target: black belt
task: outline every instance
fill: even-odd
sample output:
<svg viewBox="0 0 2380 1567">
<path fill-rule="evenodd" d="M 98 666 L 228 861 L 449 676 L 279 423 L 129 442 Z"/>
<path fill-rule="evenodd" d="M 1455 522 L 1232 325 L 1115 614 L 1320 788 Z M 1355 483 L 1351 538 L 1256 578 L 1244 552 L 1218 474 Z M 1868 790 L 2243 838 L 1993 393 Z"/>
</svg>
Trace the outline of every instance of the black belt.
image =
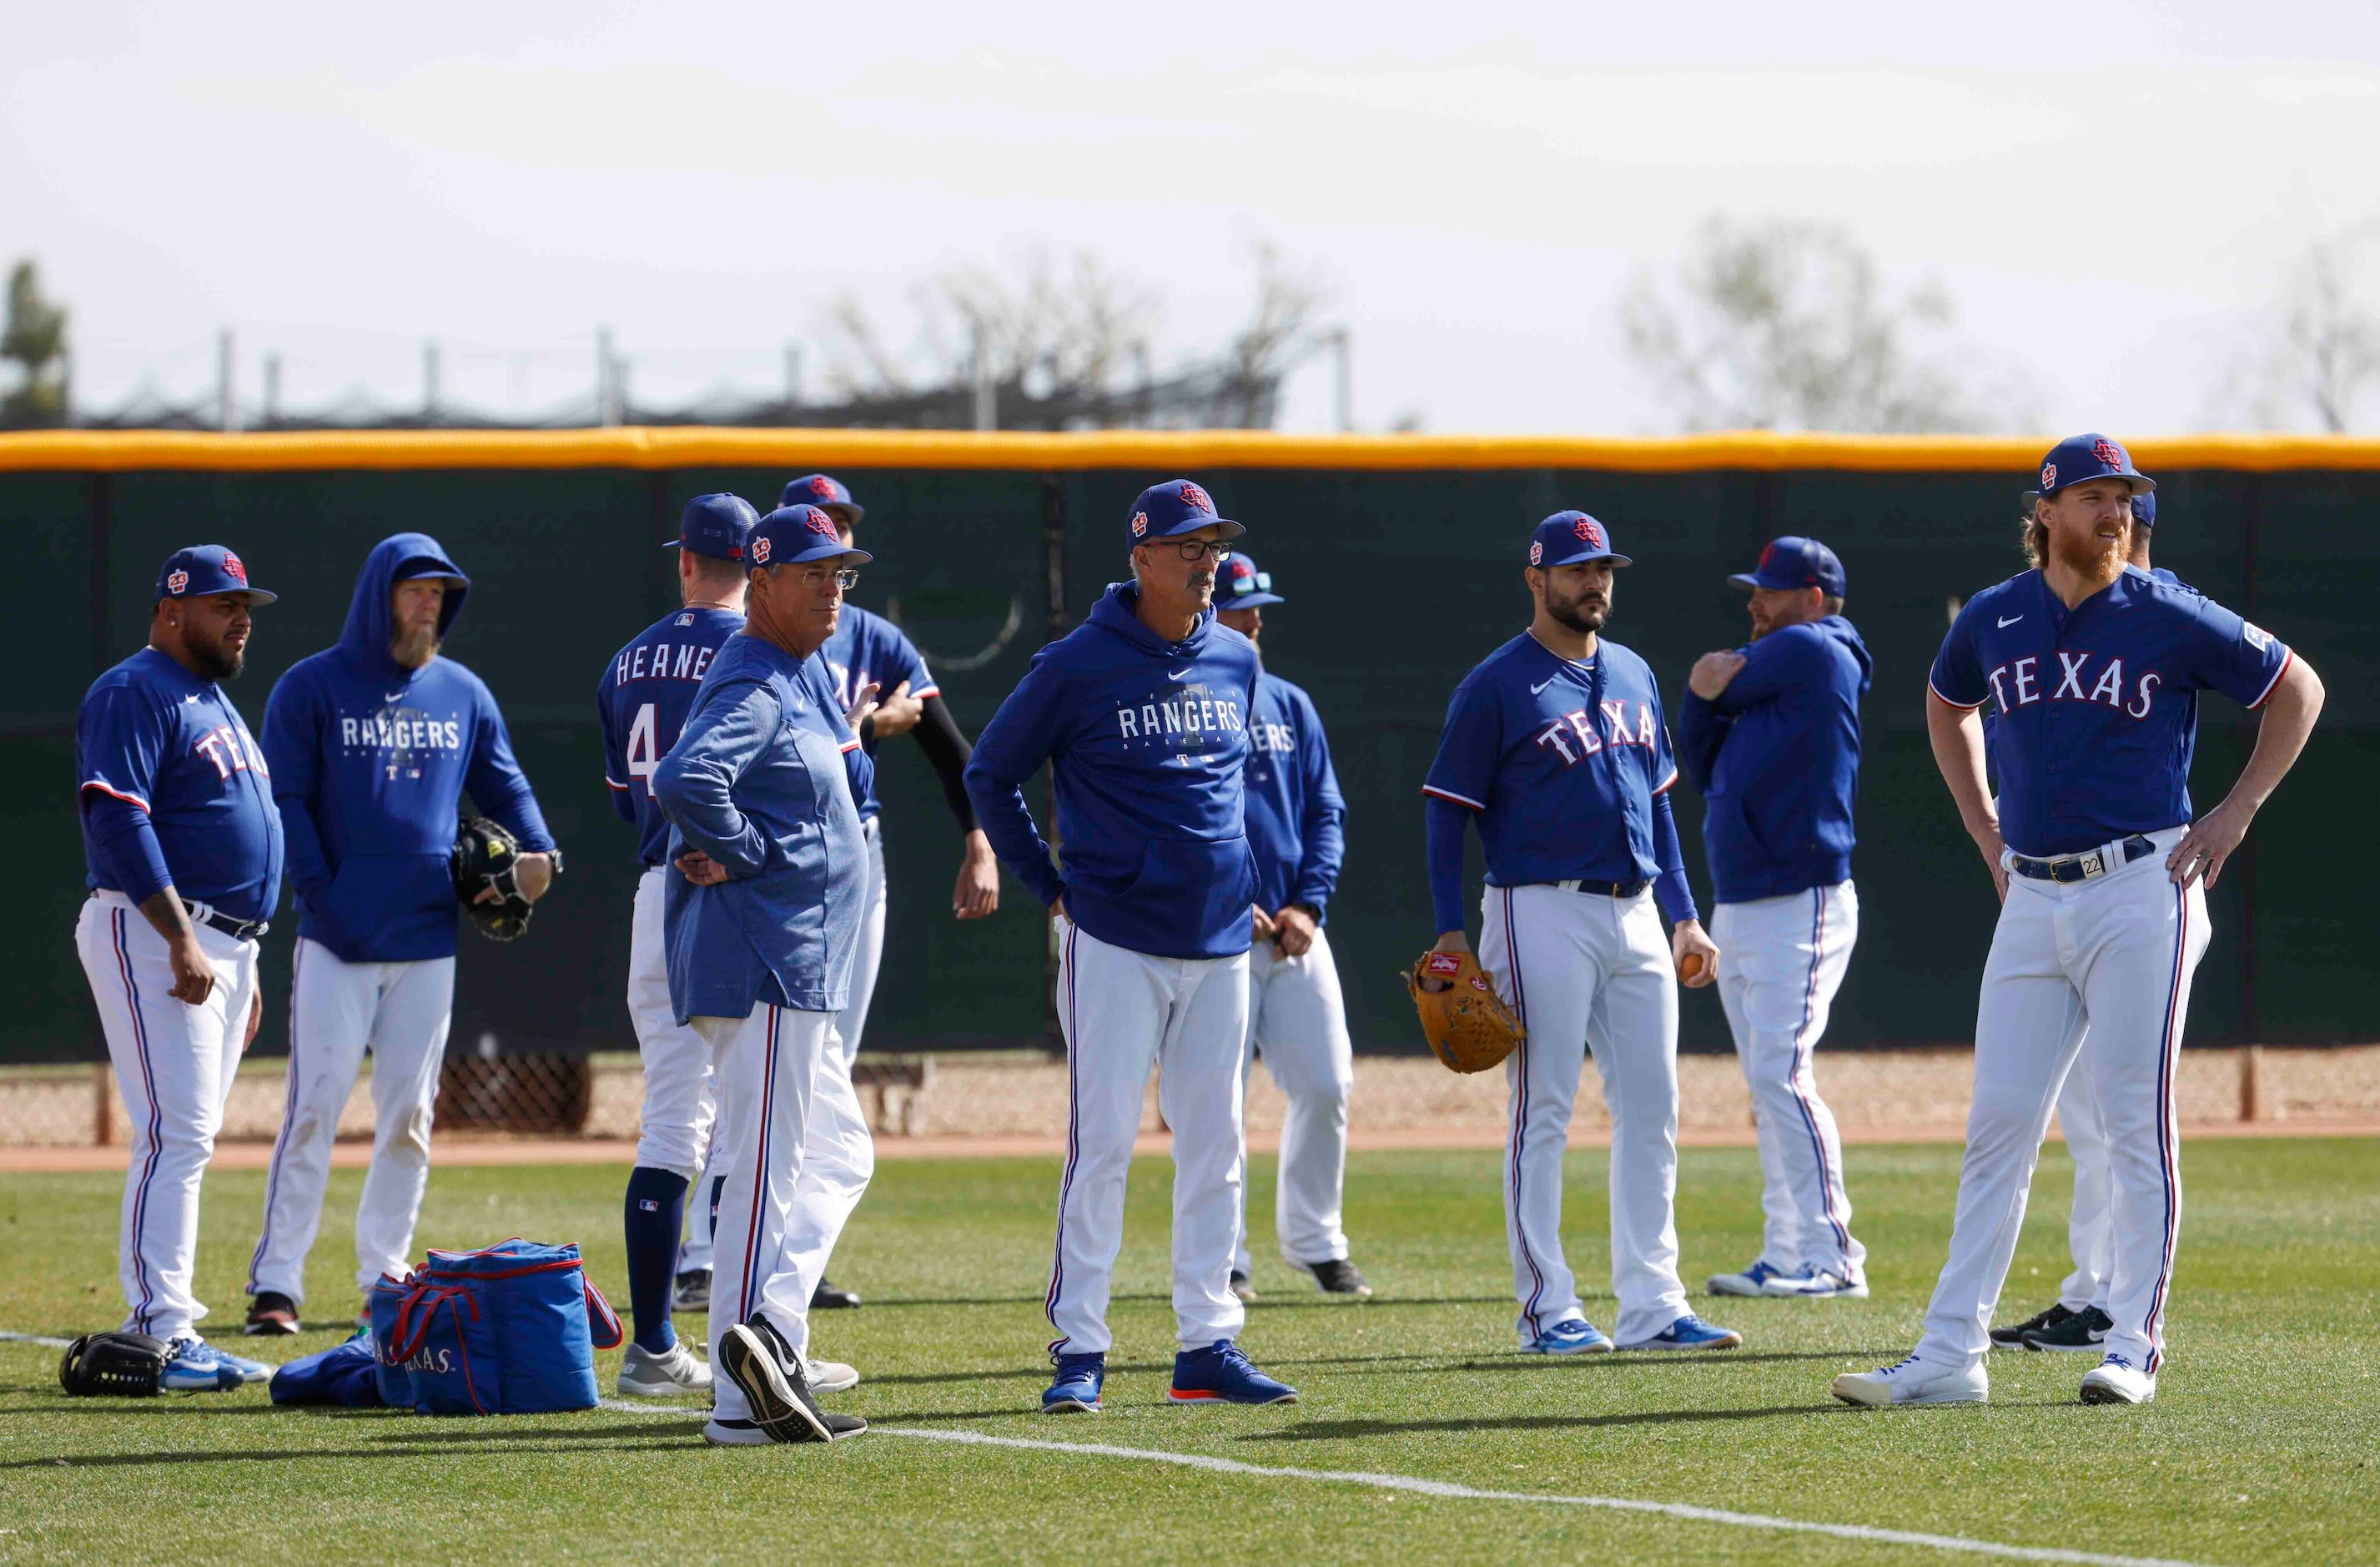
<svg viewBox="0 0 2380 1567">
<path fill-rule="evenodd" d="M 1550 884 L 1560 890 L 1614 898 L 1633 898 L 1652 885 L 1650 880 L 1641 879 L 1630 881 L 1618 881 L 1582 880 L 1564 880 Z"/>
<path fill-rule="evenodd" d="M 2063 883 L 2075 883 L 2095 879 L 2155 852 L 2155 845 L 2148 837 L 2136 833 L 2122 840 L 2119 845 L 2107 845 L 2082 854 L 2049 858 L 2035 858 L 2011 853 L 2010 868 L 2014 874 L 2030 879 Z M 2109 848 L 2119 846 L 2122 853 L 2121 864 L 2111 863 Z"/>
<path fill-rule="evenodd" d="M 214 909 L 210 905 L 185 898 L 180 900 L 187 913 L 195 920 L 239 941 L 254 940 L 262 937 L 270 928 L 268 920 L 241 920 Z"/>
</svg>

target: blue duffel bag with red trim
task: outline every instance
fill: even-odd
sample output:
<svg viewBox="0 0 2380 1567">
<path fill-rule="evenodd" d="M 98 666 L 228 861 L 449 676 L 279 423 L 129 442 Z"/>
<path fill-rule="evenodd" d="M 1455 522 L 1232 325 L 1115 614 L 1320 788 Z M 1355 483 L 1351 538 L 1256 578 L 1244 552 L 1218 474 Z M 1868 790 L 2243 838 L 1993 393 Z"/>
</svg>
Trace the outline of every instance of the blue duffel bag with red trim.
<svg viewBox="0 0 2380 1567">
<path fill-rule="evenodd" d="M 382 1367 L 399 1367 L 411 1385 L 411 1405 L 421 1414 L 530 1414 L 588 1409 L 599 1403 L 592 1352 L 618 1346 L 624 1337 L 619 1318 L 586 1276 L 577 1245 L 546 1245 L 516 1239 L 474 1252 L 431 1252 L 426 1262 L 407 1275 L 378 1351 Z"/>
</svg>

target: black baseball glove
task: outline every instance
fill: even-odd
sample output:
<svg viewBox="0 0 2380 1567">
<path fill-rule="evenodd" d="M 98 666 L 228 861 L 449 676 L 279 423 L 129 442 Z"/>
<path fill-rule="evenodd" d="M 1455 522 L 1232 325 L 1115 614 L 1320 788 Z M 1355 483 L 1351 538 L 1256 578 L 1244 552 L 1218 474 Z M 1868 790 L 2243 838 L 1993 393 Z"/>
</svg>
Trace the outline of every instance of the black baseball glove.
<svg viewBox="0 0 2380 1567">
<path fill-rule="evenodd" d="M 170 1352 L 167 1342 L 154 1336 L 136 1332 L 104 1331 L 79 1336 L 66 1351 L 59 1368 L 59 1380 L 67 1394 L 77 1396 L 155 1396 L 161 1392 L 161 1378 Z"/>
<path fill-rule="evenodd" d="M 456 896 L 467 915 L 482 934 L 497 941 L 517 940 L 528 927 L 533 906 L 518 887 L 516 873 L 521 849 L 511 832 L 494 820 L 482 817 L 467 817 L 460 821 L 450 862 Z M 489 889 L 498 893 L 495 898 L 479 901 Z"/>
</svg>

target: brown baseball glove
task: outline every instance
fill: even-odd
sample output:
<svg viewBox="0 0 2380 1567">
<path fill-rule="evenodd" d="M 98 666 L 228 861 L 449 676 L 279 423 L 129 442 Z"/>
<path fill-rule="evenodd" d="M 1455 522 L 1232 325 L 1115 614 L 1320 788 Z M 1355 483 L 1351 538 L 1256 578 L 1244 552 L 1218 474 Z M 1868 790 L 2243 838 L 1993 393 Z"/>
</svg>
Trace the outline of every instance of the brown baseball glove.
<svg viewBox="0 0 2380 1567">
<path fill-rule="evenodd" d="M 1467 1074 L 1487 1070 L 1505 1061 L 1527 1033 L 1503 1004 L 1473 954 L 1433 951 L 1425 953 L 1404 976 L 1432 1051 L 1451 1071 Z M 1424 979 L 1450 981 L 1444 989 L 1433 990 L 1424 988 Z"/>
</svg>

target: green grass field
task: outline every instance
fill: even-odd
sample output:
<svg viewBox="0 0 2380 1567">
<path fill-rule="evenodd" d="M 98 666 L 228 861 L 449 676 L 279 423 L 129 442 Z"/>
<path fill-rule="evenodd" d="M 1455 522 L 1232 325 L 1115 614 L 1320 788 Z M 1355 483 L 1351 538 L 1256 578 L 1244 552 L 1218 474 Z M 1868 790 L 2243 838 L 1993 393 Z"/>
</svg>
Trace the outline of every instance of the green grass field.
<svg viewBox="0 0 2380 1567">
<path fill-rule="evenodd" d="M 1850 1173 L 1876 1294 L 1863 1303 L 1710 1303 L 1750 1343 L 1735 1354 L 1545 1362 L 1515 1353 L 1493 1154 L 1368 1154 L 1350 1161 L 1348 1226 L 1379 1295 L 1365 1305 L 1328 1304 L 1260 1251 L 1245 1346 L 1304 1391 L 1299 1405 L 1254 1410 L 1168 1407 L 1164 1163 L 1140 1171 L 1120 1274 L 1107 1415 L 1059 1421 L 1037 1413 L 1055 1160 L 886 1163 L 832 1269 L 869 1299 L 862 1311 L 820 1315 L 817 1352 L 860 1365 L 864 1385 L 834 1401 L 877 1427 L 834 1448 L 707 1449 L 690 1410 L 444 1422 L 386 1412 L 273 1411 L 263 1391 L 140 1402 L 65 1400 L 51 1348 L 0 1342 L 0 1561 L 160 1561 L 549 1558 L 706 1561 L 1017 1559 L 1863 1561 L 1957 1559 L 1941 1549 L 1530 1499 L 1618 1498 L 2060 1550 L 2202 1562 L 2380 1561 L 2380 1141 L 2253 1141 L 2188 1148 L 2186 1223 L 2159 1401 L 2147 1408 L 2082 1407 L 2074 1397 L 2085 1357 L 1998 1354 L 1989 1407 L 1857 1411 L 1828 1397 L 1828 1378 L 1904 1354 L 1946 1245 L 1956 1148 L 1854 1148 Z M 12 1174 L 0 1180 L 0 1330 L 62 1336 L 114 1323 L 115 1176 Z M 419 1244 L 460 1247 L 514 1235 L 582 1242 L 596 1277 L 622 1305 L 619 1169 L 442 1169 L 433 1177 Z M 1759 1214 L 1750 1150 L 1687 1150 L 1679 1215 L 1688 1282 L 1753 1257 Z M 262 1175 L 224 1171 L 209 1179 L 199 1293 L 234 1325 Z M 2053 1148 L 2010 1285 L 2011 1307 L 2045 1305 L 2062 1270 L 2068 1165 Z M 1594 1318 L 1609 1327 L 1601 1152 L 1571 1160 L 1572 1245 Z M 350 1313 L 348 1235 L 358 1173 L 340 1172 L 312 1269 L 316 1315 Z M 1300 1477 L 898 1436 L 917 1428 L 1209 1456 Z M 1431 1495 L 1312 1478 L 1316 1471 L 1410 1477 L 1504 1495 Z M 269 1357 L 324 1348 L 344 1335 L 328 1320 Z M 1255 1210 L 1270 1213 L 1270 1161 L 1256 1161 Z"/>
</svg>

